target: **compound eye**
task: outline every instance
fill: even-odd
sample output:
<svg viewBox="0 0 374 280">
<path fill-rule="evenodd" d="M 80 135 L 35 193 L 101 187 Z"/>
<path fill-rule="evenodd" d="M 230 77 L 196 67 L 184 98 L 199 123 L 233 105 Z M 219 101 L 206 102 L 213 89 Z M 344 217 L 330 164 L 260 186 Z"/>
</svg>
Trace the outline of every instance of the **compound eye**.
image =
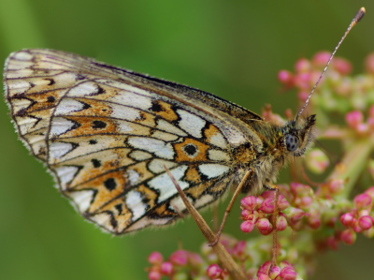
<svg viewBox="0 0 374 280">
<path fill-rule="evenodd" d="M 288 151 L 292 152 L 298 149 L 299 147 L 299 141 L 298 137 L 292 134 L 286 134 L 285 139 L 286 146 Z"/>
</svg>

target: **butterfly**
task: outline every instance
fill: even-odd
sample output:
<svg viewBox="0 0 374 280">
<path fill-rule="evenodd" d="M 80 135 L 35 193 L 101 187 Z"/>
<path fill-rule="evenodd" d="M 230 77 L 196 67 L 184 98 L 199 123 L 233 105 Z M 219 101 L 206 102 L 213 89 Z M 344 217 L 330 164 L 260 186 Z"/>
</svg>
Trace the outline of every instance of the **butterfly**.
<svg viewBox="0 0 374 280">
<path fill-rule="evenodd" d="M 243 187 L 244 192 L 265 187 L 272 188 L 279 170 L 292 158 L 302 156 L 313 141 L 313 130 L 316 120 L 315 115 L 304 117 L 298 115 L 294 120 L 281 124 L 265 120 L 257 114 L 205 91 L 105 64 L 92 59 L 60 51 L 45 49 L 26 49 L 11 54 L 6 62 L 4 77 L 6 96 L 17 131 L 26 146 L 34 156 L 45 164 L 53 175 L 62 194 L 71 200 L 76 209 L 87 219 L 114 234 L 124 234 L 152 226 L 168 225 L 181 217 L 187 210 L 165 168 L 169 170 L 191 202 L 198 210 L 216 201 L 224 195 L 231 185 L 237 185 L 248 170 L 253 171 Z"/>
</svg>

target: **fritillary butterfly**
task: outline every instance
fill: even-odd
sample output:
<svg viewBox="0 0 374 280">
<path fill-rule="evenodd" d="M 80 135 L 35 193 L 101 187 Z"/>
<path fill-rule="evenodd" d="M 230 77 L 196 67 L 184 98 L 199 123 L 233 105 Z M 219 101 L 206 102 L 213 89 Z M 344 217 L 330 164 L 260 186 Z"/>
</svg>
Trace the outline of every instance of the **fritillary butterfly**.
<svg viewBox="0 0 374 280">
<path fill-rule="evenodd" d="M 186 86 L 115 67 L 84 57 L 60 51 L 41 49 L 28 49 L 11 54 L 6 63 L 5 70 L 6 97 L 10 105 L 13 119 L 21 138 L 33 155 L 46 164 L 56 179 L 59 190 L 72 201 L 78 211 L 87 219 L 114 234 L 122 234 L 139 230 L 152 225 L 157 226 L 170 224 L 186 212 L 186 208 L 165 169 L 169 169 L 194 206 L 199 209 L 208 205 L 220 198 L 231 184 L 238 184 L 248 169 L 253 171 L 243 190 L 272 186 L 278 172 L 290 158 L 303 155 L 312 139 L 315 116 L 299 117 L 282 125 L 269 121 L 244 108 L 206 92 Z"/>
</svg>

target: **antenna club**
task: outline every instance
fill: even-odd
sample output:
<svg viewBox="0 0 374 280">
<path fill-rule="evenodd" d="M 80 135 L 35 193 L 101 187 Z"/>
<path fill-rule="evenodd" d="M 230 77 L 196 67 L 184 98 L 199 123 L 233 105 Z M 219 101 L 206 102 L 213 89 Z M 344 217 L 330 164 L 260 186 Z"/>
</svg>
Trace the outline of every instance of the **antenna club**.
<svg viewBox="0 0 374 280">
<path fill-rule="evenodd" d="M 355 17 L 355 22 L 357 23 L 362 20 L 362 19 L 365 15 L 366 13 L 366 9 L 365 7 L 361 7 L 359 11 L 357 13 Z"/>
</svg>

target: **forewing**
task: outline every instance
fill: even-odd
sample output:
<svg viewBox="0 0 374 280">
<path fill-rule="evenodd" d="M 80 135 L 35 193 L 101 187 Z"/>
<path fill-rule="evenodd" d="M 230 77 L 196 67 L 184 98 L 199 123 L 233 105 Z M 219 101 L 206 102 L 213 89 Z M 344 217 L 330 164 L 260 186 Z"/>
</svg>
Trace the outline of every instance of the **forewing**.
<svg viewBox="0 0 374 280">
<path fill-rule="evenodd" d="M 46 164 L 55 176 L 62 193 L 71 199 L 76 207 L 84 216 L 112 233 L 119 234 L 136 230 L 152 225 L 165 225 L 176 219 L 185 209 L 174 185 L 165 171 L 165 167 L 169 168 L 197 209 L 207 205 L 221 196 L 234 175 L 234 167 L 231 148 L 244 142 L 245 137 L 238 127 L 242 125 L 224 117 L 235 112 L 242 114 L 245 110 L 203 92 L 200 99 L 197 90 L 103 64 L 87 58 L 51 50 L 25 50 L 12 54 L 7 61 L 5 71 L 6 94 L 18 132 L 32 153 Z M 222 111 L 225 106 L 230 109 Z"/>
</svg>

